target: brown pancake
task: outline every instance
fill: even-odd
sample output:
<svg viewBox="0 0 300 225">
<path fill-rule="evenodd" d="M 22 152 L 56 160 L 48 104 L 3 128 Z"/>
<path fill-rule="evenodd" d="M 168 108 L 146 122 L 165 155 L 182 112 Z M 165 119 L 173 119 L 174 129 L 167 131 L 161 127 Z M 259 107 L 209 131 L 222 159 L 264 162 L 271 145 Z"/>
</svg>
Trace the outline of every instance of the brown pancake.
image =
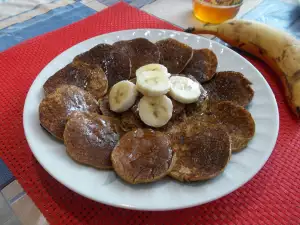
<svg viewBox="0 0 300 225">
<path fill-rule="evenodd" d="M 73 61 L 76 62 L 82 62 L 88 64 L 96 64 L 100 66 L 101 66 L 106 59 L 110 54 L 110 52 L 114 51 L 114 49 L 111 45 L 107 44 L 100 44 L 81 54 L 76 56 Z"/>
<path fill-rule="evenodd" d="M 39 117 L 41 125 L 49 132 L 58 139 L 63 140 L 63 134 L 68 116 L 69 116 L 76 111 L 98 113 L 99 109 L 98 104 L 95 98 L 90 94 L 82 89 L 75 86 L 67 85 L 63 85 L 58 88 L 53 92 L 46 96 L 41 102 L 39 106 Z"/>
<path fill-rule="evenodd" d="M 145 65 L 153 63 L 159 63 L 160 55 L 160 53 L 157 46 L 148 40 L 144 38 L 137 38 L 132 40 L 124 41 L 119 41 L 113 44 L 113 47 L 119 51 L 123 53 L 128 55 L 131 61 L 132 66 L 132 70 L 131 77 L 136 77 L 135 73 L 138 68 Z"/>
<path fill-rule="evenodd" d="M 120 138 L 123 133 L 120 128 L 120 121 L 117 119 L 100 115 L 95 113 L 87 113 L 77 112 L 72 114 L 69 118 L 64 131 L 64 143 L 66 147 L 67 152 L 72 159 L 82 164 L 88 165 L 100 169 L 108 169 L 112 168 L 111 158 L 111 153 L 113 149 L 116 145 Z"/>
<path fill-rule="evenodd" d="M 242 106 L 245 107 L 250 103 L 254 95 L 254 91 L 251 87 L 251 82 L 247 79 L 242 74 L 238 72 L 227 71 L 225 72 L 218 72 L 212 80 L 208 82 L 203 84 L 204 89 L 208 92 L 208 95 L 211 102 L 230 101 Z"/>
<path fill-rule="evenodd" d="M 75 57 L 74 62 L 78 62 L 79 61 L 88 64 L 94 64 L 98 65 L 102 68 L 106 75 L 108 80 L 108 86 L 111 87 L 116 83 L 122 80 L 130 79 L 131 71 L 131 63 L 129 57 L 123 53 L 118 51 L 110 45 L 106 44 L 99 44 L 88 51 L 79 55 Z"/>
<path fill-rule="evenodd" d="M 170 146 L 169 140 L 167 136 L 160 132 L 147 129 L 137 129 L 137 130 L 128 132 L 122 137 L 117 145 L 114 149 L 111 156 L 114 169 L 119 176 L 126 181 L 133 184 L 153 182 L 167 175 L 173 165 L 173 152 Z"/>
<path fill-rule="evenodd" d="M 78 63 L 74 64 L 71 63 L 66 66 L 57 72 L 47 80 L 43 86 L 45 94 L 47 95 L 52 92 L 56 90 L 59 86 L 64 85 L 73 85 L 83 89 L 90 93 L 97 99 L 101 97 L 106 94 L 108 86 L 108 82 L 105 74 L 101 68 L 97 65 L 87 65 L 82 63 Z"/>
<path fill-rule="evenodd" d="M 180 42 L 174 39 L 170 38 L 156 42 L 156 44 L 158 47 L 161 54 L 160 63 L 167 67 L 168 68 L 168 72 L 172 74 L 179 74 L 185 67 L 189 62 L 191 59 L 193 55 L 193 49 L 187 45 Z"/>
<path fill-rule="evenodd" d="M 231 139 L 231 147 L 233 152 L 239 151 L 245 148 L 250 140 L 252 139 L 255 133 L 255 123 L 251 115 L 247 110 L 240 106 L 238 106 L 231 102 L 221 102 L 211 107 L 209 114 L 211 114 L 210 118 L 205 120 L 218 124 L 218 123 L 227 131 Z"/>
<path fill-rule="evenodd" d="M 231 140 L 231 144 L 232 152 L 236 152 L 241 150 L 245 148 L 250 140 L 252 139 L 255 133 L 255 123 L 250 113 L 246 109 L 231 102 L 227 101 L 225 102 L 221 102 L 210 105 L 206 110 L 201 110 L 197 111 L 188 118 L 186 122 L 189 121 L 197 121 L 220 126 L 224 128 L 230 136 Z"/>
<path fill-rule="evenodd" d="M 211 50 L 207 49 L 201 49 L 197 50 L 193 50 L 193 56 L 191 60 L 187 65 L 183 71 L 182 73 L 184 74 L 188 74 L 192 75 L 201 83 L 203 83 L 210 80 L 215 75 L 218 63 L 216 55 Z"/>
<path fill-rule="evenodd" d="M 139 128 L 143 128 L 147 126 L 141 121 L 141 120 L 133 111 L 129 110 L 121 114 L 121 127 L 125 132 L 133 130 Z"/>
<path fill-rule="evenodd" d="M 179 129 L 173 131 L 170 136 L 171 138 L 172 147 L 176 153 L 176 161 L 173 168 L 170 173 L 170 176 L 182 182 L 187 182 L 205 180 L 215 177 L 223 171 L 230 159 L 231 153 L 229 136 L 225 130 L 220 127 L 198 122 L 190 120 L 189 122 L 180 124 Z"/>
</svg>

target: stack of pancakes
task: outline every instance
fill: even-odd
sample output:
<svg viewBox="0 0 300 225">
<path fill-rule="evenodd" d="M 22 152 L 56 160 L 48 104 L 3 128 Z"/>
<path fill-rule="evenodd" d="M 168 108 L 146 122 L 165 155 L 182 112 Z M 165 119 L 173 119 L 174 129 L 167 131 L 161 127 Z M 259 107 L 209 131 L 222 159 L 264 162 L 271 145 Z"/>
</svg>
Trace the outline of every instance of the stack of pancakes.
<svg viewBox="0 0 300 225">
<path fill-rule="evenodd" d="M 241 73 L 229 71 L 216 72 L 218 63 L 216 55 L 209 49 L 194 49 L 171 38 L 154 43 L 142 38 L 132 40 L 116 42 L 112 45 L 106 44 L 100 44 L 74 58 L 73 62 L 64 67 L 48 79 L 43 86 L 45 97 L 40 104 L 39 111 L 40 122 L 43 128 L 58 139 L 63 141 L 70 157 L 77 162 L 100 169 L 114 169 L 119 176 L 130 183 L 139 183 L 152 182 L 168 175 L 180 181 L 196 181 L 209 179 L 218 175 L 223 171 L 230 159 L 232 152 L 238 152 L 245 148 L 254 135 L 255 129 L 255 123 L 250 113 L 245 109 L 255 95 L 250 83 Z M 113 85 L 122 80 L 129 80 L 135 84 L 135 72 L 139 67 L 153 63 L 159 63 L 164 65 L 172 75 L 186 76 L 198 82 L 201 88 L 201 95 L 196 103 L 188 104 L 183 104 L 173 100 L 173 115 L 168 124 L 161 128 L 155 129 L 149 127 L 140 120 L 137 106 L 139 98 L 132 108 L 125 112 L 118 114 L 111 111 L 109 106 L 108 97 L 109 90 Z"/>
</svg>

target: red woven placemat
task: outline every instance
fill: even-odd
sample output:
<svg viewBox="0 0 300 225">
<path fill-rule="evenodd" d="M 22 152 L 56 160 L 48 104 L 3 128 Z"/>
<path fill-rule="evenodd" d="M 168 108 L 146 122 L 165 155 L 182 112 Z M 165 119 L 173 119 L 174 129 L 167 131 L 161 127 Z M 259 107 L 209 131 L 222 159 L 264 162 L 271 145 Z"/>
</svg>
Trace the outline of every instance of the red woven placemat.
<svg viewBox="0 0 300 225">
<path fill-rule="evenodd" d="M 24 189 L 36 204 L 50 224 L 70 224 L 74 225 L 95 224 L 126 224 L 130 225 L 149 224 L 163 225 L 172 224 L 219 224 L 265 224 L 280 225 L 284 224 L 293 225 L 300 224 L 300 195 L 299 191 L 300 183 L 299 179 L 300 169 L 299 156 L 300 144 L 300 127 L 298 122 L 294 120 L 283 99 L 280 87 L 274 78 L 273 72 L 262 63 L 252 58 L 247 57 L 263 74 L 273 89 L 279 106 L 280 116 L 280 131 L 277 144 L 271 157 L 261 171 L 248 183 L 236 191 L 227 196 L 208 204 L 188 209 L 168 212 L 143 212 L 120 209 L 100 204 L 84 198 L 69 190 L 55 180 L 37 163 L 28 146 L 23 132 L 22 119 L 22 112 L 26 94 L 36 76 L 53 58 L 66 49 L 77 43 L 93 36 L 118 30 L 137 28 L 155 28 L 178 29 L 171 25 L 136 9 L 124 3 L 120 3 L 86 19 L 58 30 L 25 42 L 0 54 L 0 85 L 1 89 L 0 102 L 0 139 L 1 157 L 8 166 Z"/>
</svg>

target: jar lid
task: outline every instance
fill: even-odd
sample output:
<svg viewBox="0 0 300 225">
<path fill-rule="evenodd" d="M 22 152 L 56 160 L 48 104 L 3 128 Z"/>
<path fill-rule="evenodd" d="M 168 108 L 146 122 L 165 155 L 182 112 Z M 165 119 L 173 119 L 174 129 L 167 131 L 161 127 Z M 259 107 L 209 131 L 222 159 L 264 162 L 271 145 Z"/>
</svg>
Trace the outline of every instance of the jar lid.
<svg viewBox="0 0 300 225">
<path fill-rule="evenodd" d="M 231 6 L 240 4 L 244 1 L 242 0 L 199 0 L 210 4 L 221 6 Z"/>
</svg>

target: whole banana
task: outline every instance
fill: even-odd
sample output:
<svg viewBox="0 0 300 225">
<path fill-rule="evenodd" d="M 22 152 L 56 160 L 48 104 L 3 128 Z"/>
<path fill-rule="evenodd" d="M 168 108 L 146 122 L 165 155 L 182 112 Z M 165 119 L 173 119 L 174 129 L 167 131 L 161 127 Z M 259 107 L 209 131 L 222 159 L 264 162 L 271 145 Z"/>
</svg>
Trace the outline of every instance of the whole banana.
<svg viewBox="0 0 300 225">
<path fill-rule="evenodd" d="M 286 97 L 290 107 L 297 117 L 300 117 L 300 41 L 287 33 L 258 22 L 243 20 L 230 20 L 218 25 L 206 24 L 200 24 L 195 27 L 189 28 L 185 31 L 188 32 L 198 34 L 213 34 L 225 42 L 233 46 L 243 50 L 258 57 L 268 64 L 280 78 L 284 86 Z"/>
</svg>

